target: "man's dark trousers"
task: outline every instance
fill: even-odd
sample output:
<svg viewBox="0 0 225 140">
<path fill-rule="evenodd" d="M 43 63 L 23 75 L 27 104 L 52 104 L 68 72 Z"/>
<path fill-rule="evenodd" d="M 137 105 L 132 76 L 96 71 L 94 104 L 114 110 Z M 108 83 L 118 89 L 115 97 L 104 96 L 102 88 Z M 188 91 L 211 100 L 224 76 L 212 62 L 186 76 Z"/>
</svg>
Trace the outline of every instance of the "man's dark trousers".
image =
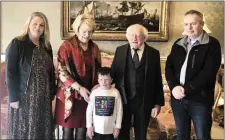
<svg viewBox="0 0 225 140">
<path fill-rule="evenodd" d="M 190 140 L 191 122 L 192 119 L 197 137 L 197 139 L 202 140 L 210 140 L 211 138 L 210 134 L 211 130 L 212 122 L 212 107 L 207 107 L 207 106 L 197 102 L 190 100 L 185 99 L 179 100 L 176 99 L 172 97 L 171 100 L 171 105 L 174 117 L 176 123 L 177 139 L 180 140 Z"/>
</svg>

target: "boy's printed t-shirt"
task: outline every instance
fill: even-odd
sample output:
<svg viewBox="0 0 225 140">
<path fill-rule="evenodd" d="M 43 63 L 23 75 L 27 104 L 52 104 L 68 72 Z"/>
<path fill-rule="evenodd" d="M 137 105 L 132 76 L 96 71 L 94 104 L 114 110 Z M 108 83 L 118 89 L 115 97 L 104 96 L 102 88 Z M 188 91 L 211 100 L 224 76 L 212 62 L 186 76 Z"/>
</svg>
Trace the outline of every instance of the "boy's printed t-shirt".
<svg viewBox="0 0 225 140">
<path fill-rule="evenodd" d="M 95 114 L 98 116 L 112 116 L 113 114 L 115 102 L 115 97 L 107 96 L 95 96 Z"/>
<path fill-rule="evenodd" d="M 86 120 L 87 118 L 86 124 L 87 128 L 89 127 L 93 127 L 95 132 L 101 134 L 112 134 L 114 128 L 121 128 L 122 116 L 122 104 L 120 95 L 118 90 L 114 88 L 107 90 L 101 89 L 100 87 L 94 90 L 93 90 L 90 96 L 90 101 L 87 108 Z"/>
</svg>

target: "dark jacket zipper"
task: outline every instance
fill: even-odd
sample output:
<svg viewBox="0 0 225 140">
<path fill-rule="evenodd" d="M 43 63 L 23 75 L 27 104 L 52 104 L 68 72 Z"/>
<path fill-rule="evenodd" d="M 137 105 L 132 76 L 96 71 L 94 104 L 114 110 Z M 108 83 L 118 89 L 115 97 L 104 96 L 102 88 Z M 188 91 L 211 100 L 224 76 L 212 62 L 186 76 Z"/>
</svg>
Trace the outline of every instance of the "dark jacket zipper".
<svg viewBox="0 0 225 140">
<path fill-rule="evenodd" d="M 194 67 L 195 59 L 195 53 L 192 58 L 192 69 Z"/>
</svg>

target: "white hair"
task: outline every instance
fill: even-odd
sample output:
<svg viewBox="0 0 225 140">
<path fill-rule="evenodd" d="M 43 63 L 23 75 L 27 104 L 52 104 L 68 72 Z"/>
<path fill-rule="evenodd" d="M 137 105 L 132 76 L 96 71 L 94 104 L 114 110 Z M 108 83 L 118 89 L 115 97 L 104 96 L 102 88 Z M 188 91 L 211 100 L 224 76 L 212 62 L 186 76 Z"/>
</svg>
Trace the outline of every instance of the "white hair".
<svg viewBox="0 0 225 140">
<path fill-rule="evenodd" d="M 144 35 L 145 39 L 144 40 L 145 42 L 148 38 L 148 30 L 143 26 L 139 24 L 132 24 L 134 25 L 130 25 L 127 29 L 126 32 L 126 36 L 128 39 L 129 34 L 134 32 L 137 31 Z"/>
</svg>

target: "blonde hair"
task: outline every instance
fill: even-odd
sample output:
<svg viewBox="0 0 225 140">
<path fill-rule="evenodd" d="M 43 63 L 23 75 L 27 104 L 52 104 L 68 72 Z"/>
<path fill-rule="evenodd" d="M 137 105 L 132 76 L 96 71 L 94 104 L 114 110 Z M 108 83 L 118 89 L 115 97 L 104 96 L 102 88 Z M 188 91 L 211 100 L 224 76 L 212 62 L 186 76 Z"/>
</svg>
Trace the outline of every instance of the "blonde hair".
<svg viewBox="0 0 225 140">
<path fill-rule="evenodd" d="M 75 21 L 73 22 L 72 27 L 76 35 L 79 31 L 79 29 L 81 25 L 85 23 L 86 24 L 93 29 L 93 33 L 92 31 L 93 34 L 96 29 L 96 25 L 93 15 L 92 15 L 88 13 L 86 14 L 82 14 L 76 17 Z"/>
<path fill-rule="evenodd" d="M 47 18 L 43 13 L 39 12 L 33 12 L 28 18 L 25 24 L 21 35 L 20 34 L 17 38 L 21 40 L 24 40 L 29 31 L 29 27 L 31 22 L 34 17 L 39 17 L 43 19 L 44 23 L 44 31 L 43 35 L 42 35 L 39 37 L 44 40 L 41 41 L 44 41 L 39 43 L 45 43 L 43 44 L 47 49 L 51 49 L 50 42 L 50 35 L 49 26 Z"/>
<path fill-rule="evenodd" d="M 145 38 L 144 40 L 145 42 L 148 38 L 148 30 L 143 26 L 139 24 L 132 24 L 134 25 L 130 25 L 127 29 L 126 31 L 126 35 L 127 39 L 129 35 L 131 32 L 137 31 L 143 34 Z"/>
</svg>

